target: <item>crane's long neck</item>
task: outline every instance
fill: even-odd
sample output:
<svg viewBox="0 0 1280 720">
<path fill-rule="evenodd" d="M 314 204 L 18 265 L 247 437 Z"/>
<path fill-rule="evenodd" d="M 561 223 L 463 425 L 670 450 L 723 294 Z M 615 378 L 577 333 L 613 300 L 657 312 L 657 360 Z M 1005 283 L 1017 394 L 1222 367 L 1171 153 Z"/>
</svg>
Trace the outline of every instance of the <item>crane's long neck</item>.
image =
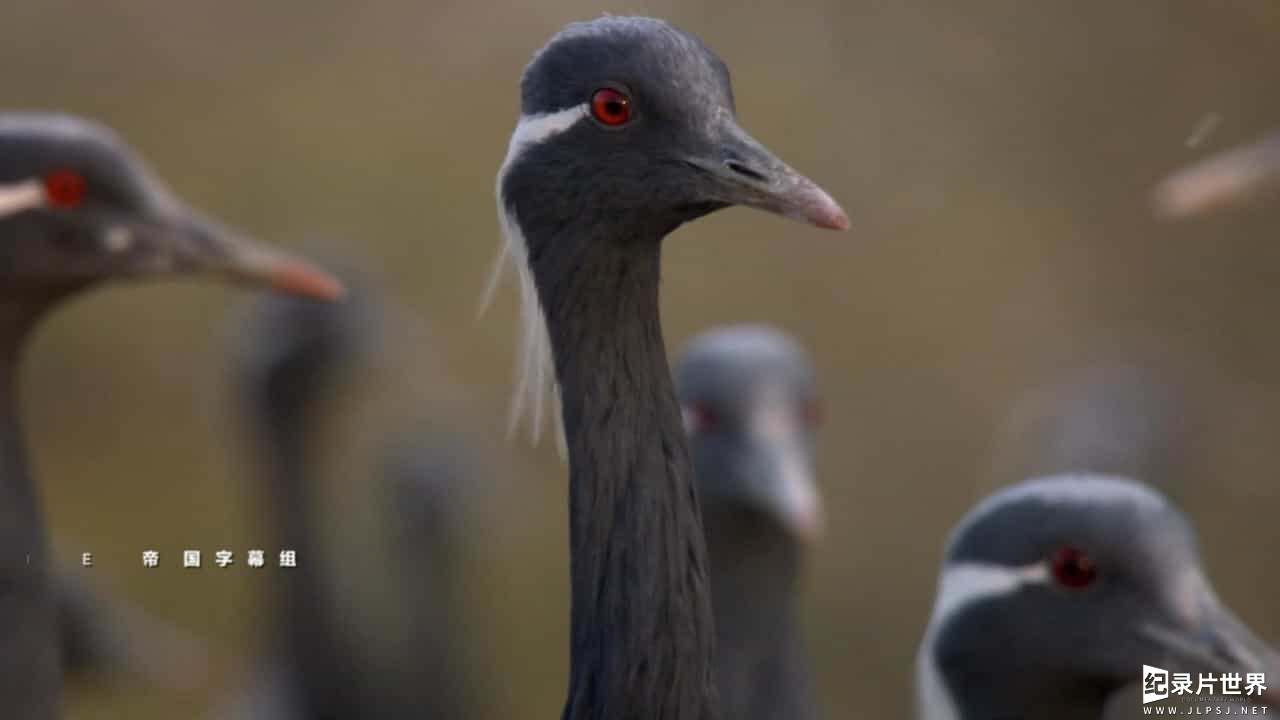
<svg viewBox="0 0 1280 720">
<path fill-rule="evenodd" d="M 719 715 L 711 668 L 714 633 L 708 594 L 705 551 L 698 508 L 691 483 L 692 471 L 664 348 L 658 306 L 661 235 L 627 241 L 567 232 L 530 247 L 530 261 L 548 324 L 561 396 L 570 467 L 570 528 L 572 595 L 570 688 L 563 718 L 575 720 L 712 720 Z"/>
<path fill-rule="evenodd" d="M 6 716 L 46 720 L 59 717 L 61 676 L 56 639 L 46 537 L 37 490 L 30 475 L 20 418 L 17 391 L 20 357 L 24 339 L 40 310 L 20 303 L 0 303 L 0 640 L 0 704 Z"/>
<path fill-rule="evenodd" d="M 304 413 L 268 408 L 264 419 L 265 443 L 267 514 L 281 548 L 293 549 L 301 556 L 312 551 L 314 546 L 313 527 L 309 516 L 313 498 L 308 490 L 308 477 L 310 469 L 307 457 L 311 448 L 308 441 L 312 429 L 310 418 L 298 417 Z M 291 572 L 289 586 L 302 588 L 304 592 L 313 589 L 305 587 L 313 582 L 311 572 Z"/>
<path fill-rule="evenodd" d="M 798 582 L 802 552 L 798 541 L 769 521 L 737 507 L 704 504 L 717 640 L 715 665 L 724 716 L 742 720 L 810 720 L 817 716 L 798 614 Z"/>
<path fill-rule="evenodd" d="M 387 509 L 391 530 L 390 538 L 403 568 L 410 568 L 394 586 L 398 597 L 406 600 L 408 614 L 403 625 L 408 662 L 378 677 L 394 689 L 379 695 L 401 698 L 399 714 L 386 713 L 387 717 L 465 718 L 485 715 L 484 684 L 474 682 L 481 674 L 469 665 L 466 626 L 466 598 L 463 575 L 466 559 L 466 531 L 463 483 L 471 479 L 467 468 L 448 459 L 457 447 L 445 445 L 423 448 L 421 436 L 392 456 L 383 473 L 391 502 Z"/>
<path fill-rule="evenodd" d="M 285 659 L 298 685 L 306 716 L 318 718 L 356 717 L 351 688 L 356 682 L 345 667 L 350 658 L 335 620 L 331 592 L 318 571 L 323 565 L 315 525 L 313 483 L 317 480 L 312 456 L 314 452 L 313 441 L 317 423 L 315 403 L 294 393 L 314 392 L 302 368 L 260 397 L 265 484 L 268 493 L 267 520 L 276 530 L 276 550 L 295 550 L 298 567 L 278 569 L 284 575 L 276 612 L 276 626 L 281 634 Z M 268 554 L 267 562 L 275 566 L 277 559 Z"/>
</svg>

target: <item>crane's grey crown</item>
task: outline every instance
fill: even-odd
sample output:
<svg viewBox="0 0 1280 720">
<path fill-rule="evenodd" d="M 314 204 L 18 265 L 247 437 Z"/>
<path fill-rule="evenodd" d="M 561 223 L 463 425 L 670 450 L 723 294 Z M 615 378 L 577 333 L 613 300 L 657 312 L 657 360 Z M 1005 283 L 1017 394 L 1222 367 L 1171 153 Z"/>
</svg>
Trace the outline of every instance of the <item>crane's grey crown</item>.
<svg viewBox="0 0 1280 720">
<path fill-rule="evenodd" d="M 680 360 L 674 374 L 678 394 L 684 406 L 694 401 L 709 402 L 741 419 L 761 394 L 781 390 L 794 409 L 802 409 L 803 403 L 813 398 L 816 392 L 813 368 L 808 354 L 793 338 L 778 329 L 764 325 L 742 324 L 711 329 L 692 338 L 680 354 Z"/>
<path fill-rule="evenodd" d="M 171 194 L 145 165 L 112 130 L 96 122 L 64 114 L 29 112 L 0 114 L 0 194 L 0 217 L 28 208 L 13 192 L 14 186 L 40 178 L 55 169 L 73 168 L 83 175 L 90 192 L 85 201 L 107 205 L 119 210 L 137 213 L 178 213 L 179 206 Z"/>
<path fill-rule="evenodd" d="M 533 267 L 544 254 L 539 247 L 570 235 L 577 241 L 588 237 L 596 246 L 662 237 L 683 223 L 732 204 L 746 205 L 825 227 L 843 229 L 849 225 L 842 209 L 820 188 L 781 162 L 737 125 L 728 71 L 723 61 L 695 37 L 655 18 L 606 17 L 568 25 L 537 53 L 521 77 L 521 114 L 496 181 L 496 198 L 504 244 L 485 292 L 482 308 L 488 304 L 506 262 L 513 264 L 519 276 L 522 316 L 517 388 L 510 419 L 513 431 L 525 412 L 531 415 L 534 441 L 538 439 L 553 363 Z M 630 97 L 630 119 L 622 127 L 606 127 L 595 121 L 589 108 L 593 92 L 608 86 Z M 558 272 L 570 273 L 578 247 L 557 248 Z"/>
<path fill-rule="evenodd" d="M 1044 556 L 1033 554 L 1043 548 L 1030 541 L 1029 529 L 1035 527 L 1048 539 L 1069 535 L 1073 531 L 1087 529 L 1086 518 L 1092 516 L 1102 521 L 1116 522 L 1125 517 L 1164 516 L 1186 529 L 1180 513 L 1157 491 L 1129 478 L 1108 475 L 1067 473 L 1031 479 L 1008 487 L 982 500 L 961 521 L 952 533 L 946 555 L 947 563 L 976 562 L 992 562 L 1014 566 L 1034 561 Z"/>
<path fill-rule="evenodd" d="M 772 377 L 786 378 L 787 382 L 807 385 L 813 382 L 813 370 L 807 353 L 794 338 L 776 327 L 760 324 L 741 324 L 715 328 L 699 334 L 687 343 L 682 353 L 682 364 L 690 374 L 707 375 L 704 382 L 715 382 L 726 371 L 754 372 L 773 371 Z"/>
</svg>

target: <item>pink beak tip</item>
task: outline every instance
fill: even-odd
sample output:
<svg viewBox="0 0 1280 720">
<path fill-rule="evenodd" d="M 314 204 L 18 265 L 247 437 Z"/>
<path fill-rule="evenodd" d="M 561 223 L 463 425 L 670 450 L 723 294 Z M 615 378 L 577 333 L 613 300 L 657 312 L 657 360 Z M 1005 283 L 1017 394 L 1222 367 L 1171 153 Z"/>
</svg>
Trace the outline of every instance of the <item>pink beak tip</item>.
<svg viewBox="0 0 1280 720">
<path fill-rule="evenodd" d="M 840 231 L 845 231 L 849 229 L 851 224 L 848 216 L 841 206 L 827 194 L 819 190 L 811 205 L 806 209 L 805 219 L 812 224 L 821 228 Z"/>
<path fill-rule="evenodd" d="M 267 279 L 271 287 L 279 291 L 322 300 L 336 300 L 341 298 L 347 293 L 342 283 L 331 275 L 308 262 L 301 260 L 290 260 L 273 269 Z"/>
</svg>

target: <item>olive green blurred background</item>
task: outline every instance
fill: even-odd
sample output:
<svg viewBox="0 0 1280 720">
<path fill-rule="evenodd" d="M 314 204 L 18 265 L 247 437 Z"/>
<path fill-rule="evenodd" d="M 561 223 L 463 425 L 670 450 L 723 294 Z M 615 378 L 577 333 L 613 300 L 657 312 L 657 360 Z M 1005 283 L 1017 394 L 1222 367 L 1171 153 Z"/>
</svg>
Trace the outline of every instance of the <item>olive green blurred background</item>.
<svg viewBox="0 0 1280 720">
<path fill-rule="evenodd" d="M 730 63 L 743 126 L 846 205 L 855 226 L 849 234 L 825 233 L 738 208 L 685 227 L 666 242 L 663 305 L 670 347 L 718 322 L 765 321 L 789 329 L 815 354 L 829 415 L 820 461 L 831 526 L 811 565 L 805 607 L 823 702 L 832 717 L 902 717 L 909 709 L 912 656 L 929 608 L 944 534 L 973 501 L 1014 474 L 1002 458 L 1035 453 L 996 445 L 1009 409 L 1030 391 L 1114 352 L 1179 379 L 1194 440 L 1163 482 L 1196 523 L 1219 594 L 1265 636 L 1280 641 L 1273 519 L 1280 508 L 1280 328 L 1271 320 L 1280 294 L 1280 208 L 1260 208 L 1168 227 L 1150 219 L 1147 191 L 1163 173 L 1280 123 L 1280 4 L 1266 0 L 986 1 L 969 3 L 806 0 L 755 5 L 719 0 L 608 2 L 215 2 L 21 0 L 0 5 L 0 82 L 6 107 L 69 110 L 114 125 L 187 200 L 266 240 L 354 259 L 407 308 L 399 389 L 420 383 L 466 417 L 503 476 L 485 488 L 496 501 L 478 524 L 475 613 L 484 674 L 504 717 L 554 717 L 566 671 L 567 572 L 563 469 L 551 446 L 504 439 L 517 318 L 510 285 L 479 323 L 474 313 L 498 239 L 491 186 L 517 112 L 517 77 L 530 55 L 563 23 L 608 12 L 656 14 L 700 35 Z M 235 663 L 251 660 L 263 639 L 262 592 L 270 583 L 243 566 L 243 551 L 269 538 L 243 457 L 226 370 L 240 290 L 177 282 L 104 291 L 61 310 L 39 333 L 25 368 L 24 398 L 37 470 L 61 557 L 94 551 L 93 581 L 197 632 Z M 129 687 L 72 692 L 73 718 L 189 718 L 191 700 Z M 237 549 L 238 567 L 185 572 L 176 566 L 181 548 Z M 333 484 L 348 493 L 367 481 L 354 461 Z M 138 553 L 160 548 L 166 567 L 145 572 Z M 1187 140 L 1206 121 L 1217 125 L 1193 148 Z"/>
</svg>

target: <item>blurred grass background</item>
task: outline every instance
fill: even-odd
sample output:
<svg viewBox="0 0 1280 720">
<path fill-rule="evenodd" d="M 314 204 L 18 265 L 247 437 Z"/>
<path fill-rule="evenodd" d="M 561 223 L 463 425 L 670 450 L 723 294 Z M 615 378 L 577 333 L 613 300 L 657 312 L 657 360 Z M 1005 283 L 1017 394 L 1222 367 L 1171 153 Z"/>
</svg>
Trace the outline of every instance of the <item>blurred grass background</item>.
<svg viewBox="0 0 1280 720">
<path fill-rule="evenodd" d="M 730 63 L 743 126 L 842 201 L 855 223 L 851 234 L 824 234 L 745 210 L 730 210 L 678 231 L 667 243 L 663 303 L 669 346 L 715 323 L 764 320 L 792 331 L 814 352 L 830 416 L 820 463 L 831 528 L 812 565 L 805 608 L 823 703 L 834 717 L 906 712 L 914 652 L 930 603 L 944 534 L 975 499 L 1008 478 L 992 470 L 998 427 L 1021 394 L 1114 350 L 1141 348 L 1151 362 L 1178 366 L 1196 403 L 1195 477 L 1167 486 L 1197 524 L 1219 593 L 1264 635 L 1280 641 L 1280 584 L 1272 574 L 1280 456 L 1280 335 L 1272 319 L 1280 286 L 1280 208 L 1258 209 L 1169 227 L 1151 220 L 1146 193 L 1159 176 L 1204 153 L 1248 139 L 1280 120 L 1280 4 L 1263 0 L 886 2 L 804 0 L 755 6 L 723 0 L 615 2 L 195 2 L 47 0 L 0 5 L 0 81 L 7 108 L 68 110 L 110 123 L 189 201 L 269 241 L 356 256 L 420 321 L 399 387 L 443 383 L 434 367 L 451 372 L 450 403 L 470 416 L 480 442 L 510 470 L 492 491 L 503 494 L 477 573 L 477 641 L 494 646 L 486 671 L 504 717 L 553 717 L 564 689 L 567 607 L 564 472 L 552 448 L 503 439 L 517 316 L 510 286 L 482 322 L 472 319 L 497 241 L 491 186 L 517 112 L 516 80 L 528 57 L 563 23 L 608 12 L 660 15 L 700 35 Z M 257 547 L 266 533 L 242 456 L 226 372 L 232 306 L 244 293 L 208 285 L 168 283 L 100 292 L 60 311 L 39 333 L 26 365 L 24 395 L 37 472 L 62 557 L 95 552 L 94 581 L 196 631 L 229 656 L 251 660 L 261 641 L 263 579 L 243 567 L 185 572 L 176 566 L 181 548 Z M 191 717 L 190 700 L 126 688 L 72 693 L 72 718 Z M 1211 113 L 1221 123 L 1194 149 L 1186 140 Z M 168 567 L 145 572 L 138 553 L 159 548 Z M 359 464 L 335 486 L 361 487 Z"/>
</svg>

